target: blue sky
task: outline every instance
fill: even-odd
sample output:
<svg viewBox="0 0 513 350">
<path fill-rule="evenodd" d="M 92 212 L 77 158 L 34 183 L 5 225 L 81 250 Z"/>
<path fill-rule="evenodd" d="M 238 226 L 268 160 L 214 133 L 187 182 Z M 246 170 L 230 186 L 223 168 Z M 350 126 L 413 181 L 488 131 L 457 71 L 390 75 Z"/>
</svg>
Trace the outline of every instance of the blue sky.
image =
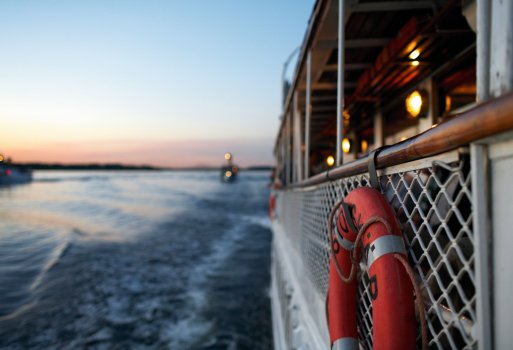
<svg viewBox="0 0 513 350">
<path fill-rule="evenodd" d="M 302 42 L 314 0 L 292 1 L 197 0 L 181 1 L 17 1 L 0 1 L 0 127 L 0 149 L 21 161 L 102 162 L 147 163 L 172 166 L 217 165 L 226 149 L 234 152 L 241 165 L 272 163 L 272 142 L 278 126 L 280 108 L 280 79 L 283 62 L 292 50 Z"/>
</svg>

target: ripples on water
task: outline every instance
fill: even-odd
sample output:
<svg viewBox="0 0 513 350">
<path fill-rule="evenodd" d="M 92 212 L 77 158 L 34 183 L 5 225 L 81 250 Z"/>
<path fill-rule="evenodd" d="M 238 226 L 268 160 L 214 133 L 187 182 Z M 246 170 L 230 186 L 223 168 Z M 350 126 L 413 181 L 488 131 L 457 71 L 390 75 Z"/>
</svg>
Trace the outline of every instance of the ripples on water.
<svg viewBox="0 0 513 350">
<path fill-rule="evenodd" d="M 270 309 L 268 295 L 271 233 L 266 213 L 268 173 L 243 171 L 238 182 L 231 184 L 221 183 L 217 172 L 39 172 L 32 184 L 0 189 L 0 347 L 18 349 L 134 349 L 271 349 Z"/>
</svg>

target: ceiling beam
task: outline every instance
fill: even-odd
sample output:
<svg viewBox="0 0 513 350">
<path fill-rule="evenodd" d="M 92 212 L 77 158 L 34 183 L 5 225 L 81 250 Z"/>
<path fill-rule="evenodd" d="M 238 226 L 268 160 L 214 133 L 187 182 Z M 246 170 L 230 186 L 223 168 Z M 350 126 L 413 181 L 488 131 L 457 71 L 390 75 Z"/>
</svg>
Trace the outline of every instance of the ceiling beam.
<svg viewBox="0 0 513 350">
<path fill-rule="evenodd" d="M 427 9 L 436 10 L 436 4 L 432 1 L 385 1 L 381 2 L 374 2 L 358 3 L 350 6 L 348 10 L 352 13 L 361 12 L 385 12 L 414 10 L 418 10 Z"/>
<path fill-rule="evenodd" d="M 320 82 L 322 83 L 318 82 L 316 83 L 312 83 L 312 87 L 311 85 L 312 90 L 336 90 L 337 88 L 337 84 L 336 82 L 332 83 Z M 344 85 L 345 88 L 352 88 L 356 87 L 357 83 L 355 82 L 345 82 Z"/>
<path fill-rule="evenodd" d="M 346 40 L 345 43 L 345 48 L 356 48 L 377 47 L 382 47 L 388 44 L 391 39 L 392 38 L 366 38 L 364 39 L 354 39 Z"/>
<path fill-rule="evenodd" d="M 317 106 L 313 104 L 312 107 L 312 113 L 323 112 L 330 112 L 335 113 L 337 108 L 336 105 L 336 104 L 329 106 Z"/>
<path fill-rule="evenodd" d="M 367 63 L 345 63 L 344 67 L 346 71 L 347 70 L 355 70 L 368 69 L 372 67 L 373 65 L 372 61 Z"/>
<path fill-rule="evenodd" d="M 356 48 L 377 47 L 382 47 L 388 44 L 391 38 L 366 38 L 364 39 L 349 39 L 345 41 L 345 48 Z M 321 40 L 317 41 L 313 47 L 315 49 L 334 49 L 338 47 L 338 43 L 337 39 L 327 39 L 325 40 Z"/>
<path fill-rule="evenodd" d="M 326 95 L 324 96 L 311 96 L 311 101 L 314 102 L 320 102 L 335 101 L 337 100 L 337 96 L 335 95 Z"/>
<path fill-rule="evenodd" d="M 346 63 L 344 66 L 346 71 L 350 71 L 367 69 L 371 68 L 373 64 L 369 62 L 370 63 Z M 338 67 L 337 64 L 329 64 L 331 65 L 326 65 L 323 69 L 323 71 L 337 71 Z"/>
<path fill-rule="evenodd" d="M 324 111 L 326 112 L 316 112 L 315 115 L 316 118 L 314 119 L 312 119 L 312 123 L 317 124 L 319 123 L 321 119 L 325 119 L 330 118 L 334 115 L 334 111 L 328 112 Z"/>
</svg>

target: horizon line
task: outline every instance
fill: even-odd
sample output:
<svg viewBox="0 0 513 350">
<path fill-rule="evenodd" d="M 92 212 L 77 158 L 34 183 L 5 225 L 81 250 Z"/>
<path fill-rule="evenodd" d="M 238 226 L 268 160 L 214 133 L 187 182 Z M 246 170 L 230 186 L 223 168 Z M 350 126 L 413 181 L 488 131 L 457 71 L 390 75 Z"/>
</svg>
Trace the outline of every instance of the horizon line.
<svg viewBox="0 0 513 350">
<path fill-rule="evenodd" d="M 134 164 L 118 162 L 86 162 L 80 163 L 46 162 L 32 161 L 30 162 L 13 162 L 12 166 L 23 166 L 36 169 L 41 166 L 43 169 L 52 167 L 59 168 L 71 168 L 75 167 L 88 168 L 88 167 L 93 168 L 105 169 L 109 167 L 114 168 L 138 169 L 159 170 L 181 170 L 212 169 L 212 170 L 221 168 L 225 165 L 221 164 L 219 166 L 207 165 L 202 165 L 200 164 L 192 166 L 158 166 L 147 164 Z M 257 168 L 270 169 L 275 166 L 271 164 L 253 164 L 255 165 L 239 166 L 239 169 L 243 170 L 248 169 L 253 169 Z"/>
</svg>

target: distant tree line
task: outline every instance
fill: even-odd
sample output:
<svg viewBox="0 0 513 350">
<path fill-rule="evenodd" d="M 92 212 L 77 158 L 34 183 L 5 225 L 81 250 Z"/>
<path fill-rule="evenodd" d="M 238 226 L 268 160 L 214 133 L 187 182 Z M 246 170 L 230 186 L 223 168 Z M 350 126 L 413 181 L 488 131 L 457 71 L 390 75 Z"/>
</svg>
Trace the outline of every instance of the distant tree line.
<svg viewBox="0 0 513 350">
<path fill-rule="evenodd" d="M 126 165 L 111 163 L 113 164 L 98 164 L 94 163 L 88 164 L 71 164 L 49 163 L 22 163 L 24 164 L 16 163 L 19 165 L 30 168 L 36 170 L 164 170 L 160 168 L 147 165 L 133 166 L 135 165 Z"/>
<path fill-rule="evenodd" d="M 72 164 L 50 163 L 42 163 L 35 162 L 31 163 L 16 163 L 16 166 L 21 166 L 35 170 L 152 170 L 150 171 L 169 170 L 185 171 L 192 170 L 219 170 L 221 167 L 192 167 L 170 168 L 158 167 L 147 165 L 127 165 L 114 163 L 106 164 L 88 163 L 90 164 Z M 241 170 L 265 171 L 269 171 L 273 168 L 270 166 L 249 166 L 251 167 L 241 168 Z"/>
</svg>

